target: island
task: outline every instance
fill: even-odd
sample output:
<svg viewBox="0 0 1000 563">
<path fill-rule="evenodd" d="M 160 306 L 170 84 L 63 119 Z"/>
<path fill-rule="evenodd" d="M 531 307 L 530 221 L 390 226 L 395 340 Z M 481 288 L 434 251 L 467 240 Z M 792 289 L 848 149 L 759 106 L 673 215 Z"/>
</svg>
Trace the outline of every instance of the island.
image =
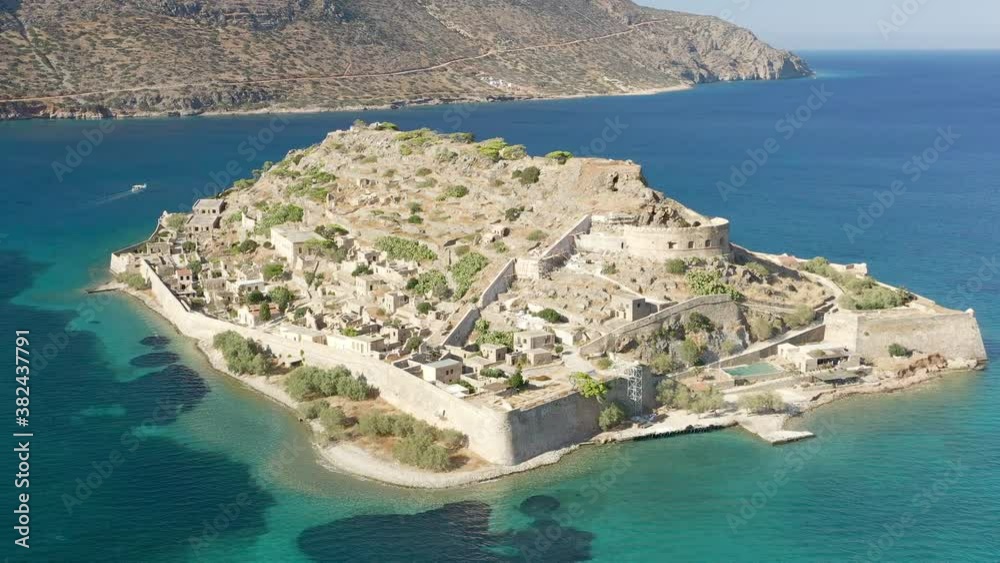
<svg viewBox="0 0 1000 563">
<path fill-rule="evenodd" d="M 220 194 L 203 194 L 190 213 L 163 213 L 149 239 L 111 254 L 116 287 L 137 297 L 195 340 L 218 369 L 295 410 L 314 431 L 319 452 L 335 469 L 397 485 L 430 488 L 464 485 L 550 464 L 581 445 L 685 433 L 740 425 L 775 445 L 812 436 L 784 428 L 788 418 L 847 395 L 896 391 L 952 372 L 982 368 L 988 360 L 974 311 L 952 311 L 912 292 L 873 280 L 866 265 L 754 252 L 731 241 L 729 219 L 701 215 L 648 186 L 639 164 L 552 152 L 541 157 L 499 138 L 477 140 L 469 133 L 444 134 L 427 129 L 401 131 L 395 124 L 356 122 L 350 130 L 331 132 L 322 142 L 266 165 Z"/>
</svg>

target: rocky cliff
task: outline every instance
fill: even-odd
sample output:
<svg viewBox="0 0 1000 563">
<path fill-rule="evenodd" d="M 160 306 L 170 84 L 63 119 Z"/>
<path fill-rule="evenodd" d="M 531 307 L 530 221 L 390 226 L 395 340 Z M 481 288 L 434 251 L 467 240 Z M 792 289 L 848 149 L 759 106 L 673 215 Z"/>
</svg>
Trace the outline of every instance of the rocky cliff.
<svg viewBox="0 0 1000 563">
<path fill-rule="evenodd" d="M 778 79 L 805 76 L 812 72 L 798 56 L 768 46 L 748 31 L 715 18 L 640 7 L 625 0 L 76 0 L 0 0 L 0 117 L 85 117 L 238 111 L 354 108 L 465 100 L 513 99 L 630 93 L 722 80 Z"/>
</svg>

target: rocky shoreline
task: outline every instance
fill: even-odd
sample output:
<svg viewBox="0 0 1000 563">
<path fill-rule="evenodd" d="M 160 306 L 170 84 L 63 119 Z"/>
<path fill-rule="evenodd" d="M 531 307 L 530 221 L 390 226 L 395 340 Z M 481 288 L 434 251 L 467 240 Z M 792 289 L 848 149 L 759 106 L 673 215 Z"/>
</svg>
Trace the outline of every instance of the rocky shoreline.
<svg viewBox="0 0 1000 563">
<path fill-rule="evenodd" d="M 0 102 L 0 121 L 12 121 L 37 119 L 60 120 L 149 119 L 195 117 L 224 117 L 231 116 L 305 114 L 395 110 L 410 107 L 424 107 L 444 105 L 482 104 L 521 101 L 563 100 L 602 97 L 647 96 L 695 89 L 695 83 L 657 88 L 641 89 L 625 92 L 601 94 L 572 94 L 553 96 L 534 96 L 524 95 L 446 98 L 421 98 L 395 101 L 384 104 L 292 107 L 270 106 L 266 107 L 225 110 L 206 110 L 118 111 L 104 105 L 86 109 L 58 108 L 42 103 L 17 102 L 13 103 Z"/>
<path fill-rule="evenodd" d="M 796 405 L 799 411 L 794 415 L 785 414 L 752 416 L 730 412 L 705 416 L 682 411 L 672 411 L 666 418 L 644 428 L 636 427 L 599 434 L 587 442 L 549 452 L 517 465 L 509 466 L 493 465 L 475 470 L 438 473 L 403 465 L 352 443 L 313 443 L 322 465 L 333 471 L 400 487 L 420 489 L 445 489 L 472 485 L 555 464 L 566 455 L 586 445 L 598 445 L 675 436 L 727 429 L 737 425 L 773 445 L 780 445 L 814 437 L 811 432 L 784 428 L 789 420 L 839 400 L 855 396 L 900 392 L 949 375 L 977 370 L 977 366 L 946 366 L 942 369 L 921 369 L 909 376 L 891 381 L 821 392 L 811 397 L 807 403 Z M 298 413 L 300 403 L 291 398 L 281 387 L 262 376 L 242 376 L 229 371 L 221 355 L 213 349 L 210 340 L 192 339 L 213 368 L 277 403 Z M 129 289 L 119 284 L 107 284 L 94 291 L 119 291 L 134 298 L 172 324 L 179 334 L 184 335 L 150 294 Z M 309 426 L 314 433 L 322 430 L 315 421 Z"/>
</svg>

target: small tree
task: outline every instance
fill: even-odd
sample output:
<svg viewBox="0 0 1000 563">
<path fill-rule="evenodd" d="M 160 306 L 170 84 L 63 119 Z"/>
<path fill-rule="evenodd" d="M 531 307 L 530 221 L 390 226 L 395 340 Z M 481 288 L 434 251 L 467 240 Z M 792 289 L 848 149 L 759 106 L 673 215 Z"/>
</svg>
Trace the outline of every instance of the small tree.
<svg viewBox="0 0 1000 563">
<path fill-rule="evenodd" d="M 786 410 L 786 406 L 784 402 L 778 394 L 773 392 L 744 396 L 739 399 L 739 406 L 752 414 L 770 414 L 781 413 Z"/>
<path fill-rule="evenodd" d="M 239 244 L 238 248 L 240 252 L 244 254 L 248 254 L 254 252 L 258 247 L 258 243 L 251 239 L 246 239 Z"/>
<path fill-rule="evenodd" d="M 681 360 L 688 366 L 694 366 L 699 364 L 705 351 L 702 345 L 690 338 L 687 338 L 680 346 L 678 352 Z"/>
<path fill-rule="evenodd" d="M 688 409 L 697 414 L 716 411 L 722 409 L 725 405 L 725 401 L 721 392 L 713 386 L 707 391 L 697 393 L 693 398 Z"/>
<path fill-rule="evenodd" d="M 603 431 L 607 431 L 622 424 L 625 419 L 625 413 L 621 407 L 616 403 L 612 403 L 600 411 L 598 419 L 599 426 Z"/>
<path fill-rule="evenodd" d="M 262 303 L 260 308 L 259 319 L 260 321 L 265 322 L 272 320 L 272 316 L 269 303 Z"/>
<path fill-rule="evenodd" d="M 507 385 L 508 389 L 515 391 L 519 391 L 523 388 L 527 386 L 527 380 L 519 369 L 517 372 L 509 377 L 507 381 Z"/>
</svg>

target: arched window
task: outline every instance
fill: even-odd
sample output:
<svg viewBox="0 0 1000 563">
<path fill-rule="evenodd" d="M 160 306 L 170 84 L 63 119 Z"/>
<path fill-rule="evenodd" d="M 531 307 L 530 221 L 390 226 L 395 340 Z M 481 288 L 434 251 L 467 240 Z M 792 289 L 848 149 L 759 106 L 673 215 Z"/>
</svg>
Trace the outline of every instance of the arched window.
<svg viewBox="0 0 1000 563">
<path fill-rule="evenodd" d="M 688 244 L 688 249 L 693 249 L 695 244 L 694 241 L 689 241 Z"/>
</svg>

